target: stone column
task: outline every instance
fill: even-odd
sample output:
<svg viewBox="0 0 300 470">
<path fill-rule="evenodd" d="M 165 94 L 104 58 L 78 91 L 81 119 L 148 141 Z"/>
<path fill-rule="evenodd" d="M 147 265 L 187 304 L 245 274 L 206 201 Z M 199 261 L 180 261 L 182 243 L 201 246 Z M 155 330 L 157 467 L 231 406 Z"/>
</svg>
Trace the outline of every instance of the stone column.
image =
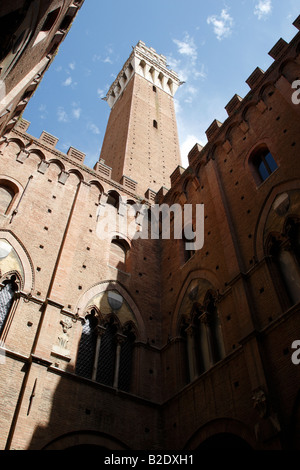
<svg viewBox="0 0 300 470">
<path fill-rule="evenodd" d="M 208 370 L 213 364 L 213 342 L 212 338 L 209 324 L 209 320 L 207 312 L 203 313 L 200 318 L 201 338 L 200 342 L 201 344 L 201 350 L 204 368 L 206 370 Z"/>
<path fill-rule="evenodd" d="M 193 381 L 198 375 L 195 346 L 195 333 L 194 326 L 190 325 L 186 328 L 185 332 L 187 333 L 187 347 L 188 355 L 189 371 L 190 381 Z"/>
<path fill-rule="evenodd" d="M 284 278 L 286 285 L 288 291 L 292 301 L 294 304 L 300 302 L 300 273 L 298 264 L 296 260 L 290 244 L 286 244 L 280 251 L 278 255 L 278 260 L 282 274 Z"/>
<path fill-rule="evenodd" d="M 120 361 L 121 347 L 125 340 L 126 340 L 126 336 L 123 335 L 117 332 L 116 339 L 117 344 L 116 349 L 115 368 L 114 379 L 113 386 L 114 388 L 118 388 L 118 381 L 119 375 Z"/>
<path fill-rule="evenodd" d="M 101 342 L 102 338 L 106 331 L 105 327 L 99 326 L 97 328 L 97 338 L 95 354 L 93 369 L 92 374 L 92 380 L 96 380 L 97 376 L 97 372 L 99 357 L 100 350 L 101 346 Z"/>
</svg>

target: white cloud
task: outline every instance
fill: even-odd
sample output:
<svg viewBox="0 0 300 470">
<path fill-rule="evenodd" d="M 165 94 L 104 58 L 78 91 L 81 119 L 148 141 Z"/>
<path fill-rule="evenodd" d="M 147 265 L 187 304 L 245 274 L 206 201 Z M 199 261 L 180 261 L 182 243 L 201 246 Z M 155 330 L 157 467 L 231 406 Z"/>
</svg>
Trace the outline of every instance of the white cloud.
<svg viewBox="0 0 300 470">
<path fill-rule="evenodd" d="M 173 39 L 173 41 L 177 46 L 179 54 L 188 56 L 194 60 L 197 58 L 197 48 L 194 42 L 194 39 L 192 38 L 187 34 L 186 34 L 183 41 L 181 41 L 177 39 Z"/>
<path fill-rule="evenodd" d="M 206 78 L 207 76 L 207 74 L 205 70 L 205 65 L 203 64 L 202 63 L 199 70 L 195 70 L 194 73 L 195 77 L 198 78 Z"/>
<path fill-rule="evenodd" d="M 59 107 L 57 111 L 57 115 L 59 123 L 60 122 L 68 122 L 68 116 L 66 112 L 63 107 Z"/>
<path fill-rule="evenodd" d="M 177 116 L 182 112 L 182 108 L 180 103 L 178 99 L 176 98 L 174 98 L 174 102 L 175 112 Z"/>
<path fill-rule="evenodd" d="M 180 64 L 180 60 L 178 59 L 176 59 L 171 56 L 170 55 L 167 59 L 167 66 L 171 69 L 176 71 L 179 68 Z"/>
<path fill-rule="evenodd" d="M 93 134 L 98 135 L 100 134 L 100 131 L 98 127 L 93 123 L 89 123 L 87 126 L 87 129 L 93 133 Z"/>
<path fill-rule="evenodd" d="M 109 56 L 107 57 L 102 61 L 105 63 L 113 64 L 113 61 L 112 60 Z"/>
<path fill-rule="evenodd" d="M 100 99 L 104 98 L 106 96 L 108 89 L 109 91 L 110 85 L 106 84 L 104 88 L 98 88 L 97 90 L 97 94 Z"/>
<path fill-rule="evenodd" d="M 259 2 L 255 5 L 254 14 L 257 15 L 257 16 L 259 20 L 264 19 L 271 13 L 272 9 L 272 1 L 270 0 L 259 0 Z"/>
<path fill-rule="evenodd" d="M 47 107 L 45 104 L 41 104 L 38 109 L 40 113 L 40 119 L 46 119 L 48 114 Z"/>
<path fill-rule="evenodd" d="M 204 64 L 197 64 L 198 54 L 197 47 L 193 37 L 186 33 L 183 40 L 173 39 L 173 43 L 177 45 L 177 51 L 180 57 L 179 58 L 175 58 L 171 55 L 167 57 L 168 66 L 178 73 L 180 80 L 186 82 L 193 79 L 206 78 L 206 76 Z"/>
<path fill-rule="evenodd" d="M 114 61 L 112 57 L 114 54 L 114 52 L 111 46 L 107 46 L 105 47 L 106 51 L 106 56 L 104 57 L 97 53 L 93 55 L 92 60 L 94 62 L 102 61 L 104 63 L 114 64 Z"/>
<path fill-rule="evenodd" d="M 73 82 L 72 77 L 69 76 L 62 84 L 64 86 L 70 86 L 72 83 Z"/>
<path fill-rule="evenodd" d="M 81 115 L 81 109 L 79 108 L 75 108 L 72 110 L 72 114 L 75 119 L 79 119 Z"/>
<path fill-rule="evenodd" d="M 223 9 L 220 15 L 212 15 L 207 18 L 207 22 L 208 24 L 212 24 L 214 29 L 214 33 L 216 34 L 218 40 L 221 40 L 231 35 L 234 23 L 233 19 L 230 15 L 226 9 Z"/>
<path fill-rule="evenodd" d="M 173 38 L 173 43 L 177 46 L 175 51 L 167 57 L 167 61 L 168 67 L 171 67 L 178 75 L 180 80 L 184 83 L 177 93 L 176 97 L 174 100 L 175 110 L 177 117 L 182 116 L 185 105 L 191 105 L 195 100 L 196 96 L 199 92 L 199 80 L 204 80 L 207 75 L 205 65 L 198 60 L 198 53 L 197 44 L 193 37 L 186 33 L 182 39 Z"/>
<path fill-rule="evenodd" d="M 69 64 L 69 68 L 72 70 L 75 70 L 75 63 L 74 62 Z"/>
</svg>

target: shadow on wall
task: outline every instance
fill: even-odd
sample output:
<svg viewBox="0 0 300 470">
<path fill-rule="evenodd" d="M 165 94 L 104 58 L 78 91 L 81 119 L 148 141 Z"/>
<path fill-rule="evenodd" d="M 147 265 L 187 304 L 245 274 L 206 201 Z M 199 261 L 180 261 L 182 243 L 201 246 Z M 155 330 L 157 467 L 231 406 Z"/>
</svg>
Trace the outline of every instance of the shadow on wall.
<svg viewBox="0 0 300 470">
<path fill-rule="evenodd" d="M 32 407 L 28 415 L 33 421 L 46 424 L 37 426 L 27 450 L 79 450 L 94 449 L 99 451 L 107 449 L 116 450 L 128 450 L 130 446 L 138 445 L 139 437 L 135 437 L 135 444 L 132 438 L 135 432 L 137 422 L 143 429 L 150 416 L 154 423 L 158 422 L 157 409 L 144 403 L 139 404 L 134 396 L 123 392 L 131 392 L 133 386 L 137 357 L 135 353 L 135 342 L 139 337 L 138 327 L 133 313 L 125 299 L 118 293 L 117 281 L 109 283 L 105 290 L 90 298 L 83 314 L 77 322 L 81 330 L 75 367 L 68 365 L 66 372 L 52 366 L 45 368 L 43 382 L 36 383 L 36 389 L 32 395 L 39 395 L 38 408 Z M 28 382 L 34 381 L 39 372 L 33 363 Z M 145 446 L 154 446 L 157 438 L 155 428 L 149 441 Z M 120 262 L 117 272 L 123 273 L 124 263 Z M 61 340 L 62 347 L 67 347 L 67 342 L 63 343 L 63 334 Z"/>
</svg>

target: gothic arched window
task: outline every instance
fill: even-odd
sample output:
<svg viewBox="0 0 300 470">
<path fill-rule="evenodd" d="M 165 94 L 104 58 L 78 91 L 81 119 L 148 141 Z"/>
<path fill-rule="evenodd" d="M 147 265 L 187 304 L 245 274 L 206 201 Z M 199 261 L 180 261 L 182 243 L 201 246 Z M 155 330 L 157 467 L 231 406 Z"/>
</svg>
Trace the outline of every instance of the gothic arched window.
<svg viewBox="0 0 300 470">
<path fill-rule="evenodd" d="M 130 391 L 133 347 L 135 339 L 135 335 L 131 326 L 126 326 L 122 329 L 114 316 L 111 316 L 105 324 L 100 325 L 94 309 L 86 317 L 83 325 L 76 366 L 75 373 L 82 377 L 94 380 L 99 383 L 125 391 Z"/>
<path fill-rule="evenodd" d="M 225 355 L 221 326 L 215 299 L 214 294 L 208 291 L 205 297 L 203 304 L 194 303 L 189 319 L 185 318 L 185 325 L 184 330 L 186 338 L 187 352 L 189 367 L 190 382 L 213 366 L 216 362 L 220 361 Z"/>
<path fill-rule="evenodd" d="M 13 304 L 15 292 L 18 290 L 18 286 L 16 282 L 16 276 L 12 275 L 10 279 L 3 282 L 1 287 L 0 294 L 0 334 L 2 333 L 8 316 L 10 311 Z"/>
</svg>

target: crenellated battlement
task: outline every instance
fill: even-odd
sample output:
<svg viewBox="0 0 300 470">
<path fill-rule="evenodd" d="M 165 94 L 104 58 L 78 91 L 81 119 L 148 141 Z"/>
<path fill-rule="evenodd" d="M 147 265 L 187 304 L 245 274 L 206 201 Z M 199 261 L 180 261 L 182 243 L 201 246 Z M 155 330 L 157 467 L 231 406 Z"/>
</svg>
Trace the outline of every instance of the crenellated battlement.
<svg viewBox="0 0 300 470">
<path fill-rule="evenodd" d="M 232 145 L 230 135 L 233 128 L 238 128 L 246 138 L 249 131 L 249 124 L 247 115 L 250 109 L 255 108 L 259 113 L 264 113 L 267 108 L 263 98 L 263 91 L 267 85 L 279 90 L 287 101 L 292 105 L 291 100 L 292 91 L 291 86 L 293 81 L 298 78 L 293 67 L 291 67 L 299 49 L 299 33 L 288 43 L 281 37 L 268 53 L 274 60 L 270 67 L 265 71 L 258 67 L 250 74 L 246 81 L 250 89 L 249 93 L 243 98 L 236 93 L 225 107 L 228 117 L 223 123 L 215 119 L 206 131 L 207 144 L 203 147 L 197 142 L 188 155 L 189 165 L 194 169 L 204 162 L 208 161 L 213 155 L 216 148 L 220 146 L 226 155 L 232 151 Z M 149 48 L 140 40 L 133 49 L 132 53 L 114 82 L 105 98 L 112 107 L 135 73 L 143 77 L 173 96 L 176 90 L 181 83 L 177 74 L 167 68 L 166 59 L 163 55 L 159 55 L 153 48 Z M 120 181 L 113 181 L 112 176 L 112 168 L 106 164 L 104 159 L 100 159 L 95 165 L 93 170 L 99 177 L 103 178 L 133 194 L 137 192 L 138 182 L 124 174 Z M 148 189 L 141 197 L 145 197 L 151 203 L 158 199 L 162 201 L 169 191 L 173 192 L 178 186 L 182 186 L 187 174 L 187 170 L 178 165 L 170 176 L 171 190 L 164 186 L 159 190 Z M 66 154 L 58 153 L 64 158 L 68 158 L 75 164 L 84 167 L 85 153 L 71 146 Z M 56 146 L 59 139 L 44 130 L 37 142 L 56 152 Z M 28 121 L 22 119 L 17 124 L 16 131 L 27 132 L 30 125 Z M 300 27 L 300 14 L 293 24 L 299 31 Z M 289 89 L 290 95 L 286 96 Z"/>
<path fill-rule="evenodd" d="M 8 136 L 2 139 L 2 142 L 7 142 L 16 141 L 20 147 L 20 151 L 16 157 L 18 162 L 25 163 L 29 154 L 36 151 L 44 155 L 40 166 L 38 172 L 45 172 L 48 167 L 47 158 L 48 152 L 53 158 L 70 163 L 71 167 L 68 171 L 76 171 L 80 173 L 82 181 L 87 181 L 91 175 L 102 183 L 105 183 L 114 188 L 124 193 L 133 198 L 146 199 L 150 204 L 153 202 L 156 193 L 149 188 L 146 195 L 141 196 L 136 194 L 137 182 L 128 176 L 124 175 L 120 183 L 113 180 L 111 175 L 112 169 L 107 165 L 103 159 L 99 160 L 92 169 L 83 164 L 86 154 L 76 148 L 71 146 L 65 154 L 56 148 L 59 139 L 46 131 L 42 132 L 39 138 L 35 138 L 28 133 L 30 122 L 21 118 L 15 127 L 11 132 L 16 137 Z M 64 181 L 61 178 L 60 182 Z"/>
<path fill-rule="evenodd" d="M 215 119 L 206 131 L 208 141 L 211 141 L 218 134 L 223 131 L 226 125 L 230 125 L 230 118 L 234 115 L 236 120 L 236 113 L 242 109 L 242 107 L 249 103 L 249 101 L 255 99 L 253 93 L 253 92 L 257 92 L 258 88 L 267 80 L 272 80 L 274 83 L 279 77 L 278 71 L 281 74 L 284 70 L 280 71 L 281 60 L 284 54 L 284 60 L 286 61 L 286 56 L 288 53 L 288 49 L 290 49 L 290 55 L 292 60 L 294 58 L 292 54 L 295 45 L 297 45 L 298 40 L 298 36 L 297 34 L 289 44 L 283 39 L 281 37 L 268 53 L 274 60 L 274 62 L 267 71 L 263 71 L 260 67 L 256 67 L 255 69 L 245 81 L 251 90 L 245 98 L 243 98 L 236 94 L 232 98 L 225 107 L 229 118 L 223 123 Z M 300 27 L 300 14 L 293 24 L 299 31 Z"/>
<path fill-rule="evenodd" d="M 242 141 L 246 142 L 250 127 L 249 114 L 253 110 L 262 115 L 268 108 L 267 98 L 265 96 L 265 89 L 270 88 L 267 97 L 271 97 L 276 90 L 279 91 L 284 100 L 299 113 L 300 109 L 292 103 L 292 83 L 300 77 L 299 52 L 300 33 L 297 33 L 293 39 L 288 44 L 284 39 L 280 38 L 270 51 L 269 55 L 275 60 L 265 72 L 259 66 L 250 74 L 246 81 L 250 89 L 249 93 L 243 98 L 237 94 L 234 95 L 225 107 L 228 117 L 223 123 L 216 118 L 206 130 L 207 141 L 206 145 L 202 146 L 197 142 L 188 154 L 189 166 L 197 172 L 201 165 L 213 158 L 217 149 L 221 149 L 225 155 L 229 154 L 233 149 L 231 135 L 235 128 L 242 134 Z M 164 187 L 164 193 L 169 201 L 175 191 L 181 191 L 188 172 L 177 167 L 171 176 L 171 184 L 170 195 L 167 196 Z M 300 14 L 293 24 L 299 30 L 300 28 Z"/>
<path fill-rule="evenodd" d="M 178 88 L 181 84 L 177 73 L 172 70 L 168 69 L 166 59 L 163 55 L 159 55 L 155 50 L 156 49 L 146 47 L 145 42 L 139 41 L 133 50 L 129 58 L 125 63 L 122 69 L 111 86 L 105 98 L 103 98 L 109 105 L 111 109 L 119 98 L 133 76 L 137 74 L 141 76 L 150 82 L 155 86 L 161 89 L 172 96 L 174 96 Z"/>
</svg>

